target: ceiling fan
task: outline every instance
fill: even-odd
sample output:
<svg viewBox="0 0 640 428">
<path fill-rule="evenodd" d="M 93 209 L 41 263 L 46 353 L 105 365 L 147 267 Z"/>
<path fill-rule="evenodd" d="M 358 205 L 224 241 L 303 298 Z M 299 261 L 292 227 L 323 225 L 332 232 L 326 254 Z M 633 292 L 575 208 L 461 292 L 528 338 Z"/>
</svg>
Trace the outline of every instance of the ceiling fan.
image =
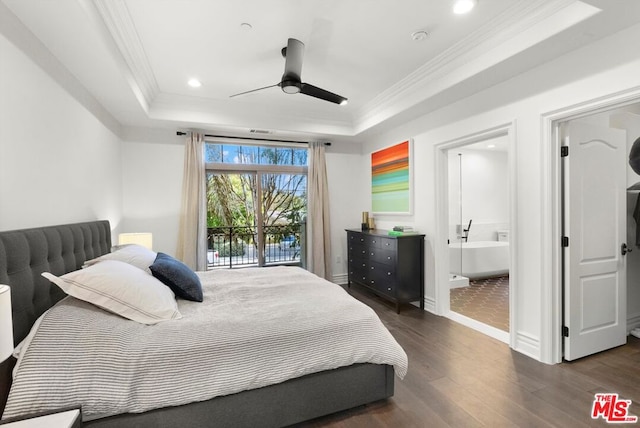
<svg viewBox="0 0 640 428">
<path fill-rule="evenodd" d="M 347 98 L 341 96 L 331 92 L 301 81 L 301 76 L 302 62 L 304 51 L 304 44 L 297 39 L 289 38 L 287 46 L 281 49 L 282 54 L 285 59 L 285 69 L 280 82 L 276 84 L 232 95 L 229 97 L 234 97 L 278 86 L 287 94 L 293 94 L 300 93 L 314 97 L 323 100 L 342 105 L 347 104 Z"/>
</svg>

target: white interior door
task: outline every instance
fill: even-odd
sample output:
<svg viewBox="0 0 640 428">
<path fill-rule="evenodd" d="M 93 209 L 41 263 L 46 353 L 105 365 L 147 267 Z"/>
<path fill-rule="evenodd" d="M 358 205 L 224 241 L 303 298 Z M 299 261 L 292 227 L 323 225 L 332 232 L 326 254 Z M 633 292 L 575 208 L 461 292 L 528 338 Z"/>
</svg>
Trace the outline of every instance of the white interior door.
<svg viewBox="0 0 640 428">
<path fill-rule="evenodd" d="M 564 145 L 569 147 L 569 153 L 564 159 L 564 236 L 568 238 L 568 245 L 564 249 L 564 359 L 572 360 L 621 345 L 626 343 L 626 289 L 625 258 L 622 249 L 626 235 L 626 131 L 595 126 L 573 121 L 566 128 Z"/>
</svg>

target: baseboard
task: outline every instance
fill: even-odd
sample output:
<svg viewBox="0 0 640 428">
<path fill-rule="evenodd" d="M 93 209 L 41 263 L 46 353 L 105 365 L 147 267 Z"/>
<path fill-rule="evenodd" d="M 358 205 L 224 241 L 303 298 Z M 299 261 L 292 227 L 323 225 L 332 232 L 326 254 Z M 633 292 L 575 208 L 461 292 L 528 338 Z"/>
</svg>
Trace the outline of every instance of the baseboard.
<svg viewBox="0 0 640 428">
<path fill-rule="evenodd" d="M 538 361 L 541 361 L 541 355 L 540 342 L 539 338 L 533 336 L 522 332 L 516 332 L 515 344 L 514 349 L 519 352 L 532 358 Z"/>
<path fill-rule="evenodd" d="M 437 315 L 436 310 L 435 299 L 431 297 L 425 296 L 424 299 L 424 310 Z"/>
<path fill-rule="evenodd" d="M 348 274 L 346 273 L 342 273 L 344 274 L 336 274 L 332 276 L 332 282 L 336 284 L 342 285 L 346 285 L 348 282 Z"/>
<path fill-rule="evenodd" d="M 640 314 L 635 314 L 630 317 L 627 318 L 627 330 L 628 332 L 636 328 L 640 327 Z"/>
</svg>

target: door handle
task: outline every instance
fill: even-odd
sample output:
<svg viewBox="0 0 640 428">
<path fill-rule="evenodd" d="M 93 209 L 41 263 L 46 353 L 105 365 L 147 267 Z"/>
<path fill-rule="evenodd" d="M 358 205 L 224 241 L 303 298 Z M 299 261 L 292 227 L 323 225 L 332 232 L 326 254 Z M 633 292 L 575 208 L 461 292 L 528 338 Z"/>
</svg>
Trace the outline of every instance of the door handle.
<svg viewBox="0 0 640 428">
<path fill-rule="evenodd" d="M 632 252 L 632 248 L 627 246 L 626 242 L 621 245 L 621 253 L 623 256 L 627 254 L 628 253 Z"/>
</svg>

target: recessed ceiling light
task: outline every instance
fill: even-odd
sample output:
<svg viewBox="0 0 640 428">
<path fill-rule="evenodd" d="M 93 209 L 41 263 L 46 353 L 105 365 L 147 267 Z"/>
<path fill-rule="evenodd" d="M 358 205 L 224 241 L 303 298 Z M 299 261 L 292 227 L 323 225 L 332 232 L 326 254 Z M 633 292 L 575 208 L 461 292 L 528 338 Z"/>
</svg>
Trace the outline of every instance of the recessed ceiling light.
<svg viewBox="0 0 640 428">
<path fill-rule="evenodd" d="M 190 87 L 197 88 L 201 87 L 202 85 L 200 81 L 198 79 L 192 78 L 187 82 Z"/>
<path fill-rule="evenodd" d="M 421 41 L 427 38 L 428 37 L 428 33 L 427 32 L 423 30 L 419 30 L 412 33 L 411 36 L 414 41 Z"/>
<path fill-rule="evenodd" d="M 456 0 L 453 7 L 453 12 L 456 14 L 464 14 L 469 12 L 474 8 L 477 3 L 477 0 Z"/>
<path fill-rule="evenodd" d="M 490 148 L 494 148 L 496 147 L 495 144 L 488 144 L 487 147 Z"/>
</svg>

